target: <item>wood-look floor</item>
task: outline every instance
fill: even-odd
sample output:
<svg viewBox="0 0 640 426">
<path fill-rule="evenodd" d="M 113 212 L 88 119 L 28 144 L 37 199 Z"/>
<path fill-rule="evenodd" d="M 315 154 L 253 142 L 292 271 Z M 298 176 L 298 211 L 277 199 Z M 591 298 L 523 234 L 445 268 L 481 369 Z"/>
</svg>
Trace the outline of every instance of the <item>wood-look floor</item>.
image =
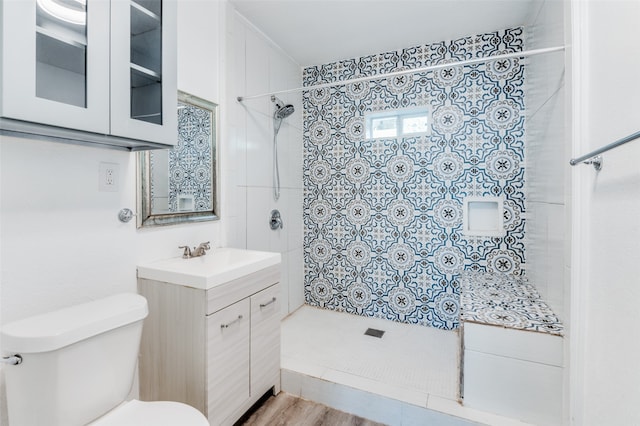
<svg viewBox="0 0 640 426">
<path fill-rule="evenodd" d="M 263 403 L 247 420 L 239 424 L 243 426 L 341 426 L 345 425 L 352 426 L 385 426 L 382 424 L 367 420 L 363 418 L 339 411 L 320 404 L 309 401 L 281 392 L 276 397 L 272 396 Z"/>
</svg>

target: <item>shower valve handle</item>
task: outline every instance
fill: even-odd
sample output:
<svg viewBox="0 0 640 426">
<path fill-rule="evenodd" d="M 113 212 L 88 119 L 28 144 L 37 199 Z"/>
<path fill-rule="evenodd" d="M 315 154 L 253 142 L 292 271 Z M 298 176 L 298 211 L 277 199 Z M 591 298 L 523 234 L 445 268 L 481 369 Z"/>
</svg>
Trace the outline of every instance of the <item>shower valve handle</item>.
<svg viewBox="0 0 640 426">
<path fill-rule="evenodd" d="M 270 219 L 269 223 L 272 230 L 282 229 L 283 227 L 283 222 L 279 211 L 277 210 L 272 210 Z"/>
</svg>

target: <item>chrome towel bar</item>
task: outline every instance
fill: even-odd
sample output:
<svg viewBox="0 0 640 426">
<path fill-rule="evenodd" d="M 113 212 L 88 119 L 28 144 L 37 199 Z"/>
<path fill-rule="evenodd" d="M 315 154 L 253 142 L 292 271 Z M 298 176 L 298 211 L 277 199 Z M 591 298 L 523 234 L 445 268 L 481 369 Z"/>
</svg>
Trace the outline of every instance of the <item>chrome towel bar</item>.
<svg viewBox="0 0 640 426">
<path fill-rule="evenodd" d="M 640 130 L 626 137 L 620 139 L 612 143 L 600 148 L 580 157 L 576 158 L 570 160 L 570 165 L 574 166 L 581 163 L 593 165 L 598 172 L 602 167 L 603 161 L 601 154 L 638 138 L 640 138 Z"/>
</svg>

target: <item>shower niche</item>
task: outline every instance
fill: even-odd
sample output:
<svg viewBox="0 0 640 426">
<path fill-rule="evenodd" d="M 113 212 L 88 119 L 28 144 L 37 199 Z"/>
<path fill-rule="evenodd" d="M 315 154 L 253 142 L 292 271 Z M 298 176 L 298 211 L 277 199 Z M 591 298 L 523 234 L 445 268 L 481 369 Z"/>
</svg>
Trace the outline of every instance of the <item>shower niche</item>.
<svg viewBox="0 0 640 426">
<path fill-rule="evenodd" d="M 501 197 L 481 196 L 483 197 L 466 197 L 463 201 L 463 234 L 469 236 L 503 237 L 506 233 L 503 223 L 503 200 Z"/>
</svg>

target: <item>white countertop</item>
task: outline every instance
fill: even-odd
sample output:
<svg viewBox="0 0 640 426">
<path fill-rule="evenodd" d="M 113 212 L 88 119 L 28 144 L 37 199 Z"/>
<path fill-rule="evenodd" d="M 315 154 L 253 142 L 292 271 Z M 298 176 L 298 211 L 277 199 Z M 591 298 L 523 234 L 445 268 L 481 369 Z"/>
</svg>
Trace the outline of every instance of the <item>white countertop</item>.
<svg viewBox="0 0 640 426">
<path fill-rule="evenodd" d="M 137 276 L 141 278 L 165 282 L 206 290 L 272 266 L 280 264 L 281 260 L 281 253 L 277 253 L 228 248 L 213 248 L 204 256 L 187 259 L 179 257 L 155 261 L 137 266 Z"/>
</svg>

